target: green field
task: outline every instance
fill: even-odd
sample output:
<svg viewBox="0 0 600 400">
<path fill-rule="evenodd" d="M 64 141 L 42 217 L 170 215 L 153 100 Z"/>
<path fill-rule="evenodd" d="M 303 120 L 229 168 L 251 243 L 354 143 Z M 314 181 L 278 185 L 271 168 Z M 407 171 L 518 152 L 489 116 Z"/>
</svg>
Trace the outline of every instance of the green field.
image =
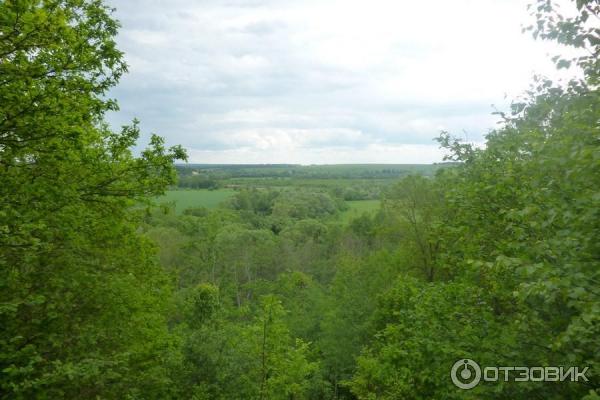
<svg viewBox="0 0 600 400">
<path fill-rule="evenodd" d="M 158 203 L 165 203 L 174 202 L 175 208 L 177 214 L 182 214 L 185 209 L 199 207 L 204 207 L 209 209 L 216 208 L 220 203 L 234 195 L 236 191 L 232 189 L 223 189 L 213 190 L 200 189 L 196 190 L 167 190 L 165 195 L 158 198 Z M 340 217 L 343 222 L 348 222 L 352 219 L 366 213 L 370 214 L 376 212 L 379 208 L 380 200 L 358 200 L 356 201 L 347 201 L 348 209 L 342 213 Z"/>
<path fill-rule="evenodd" d="M 347 201 L 346 203 L 349 208 L 341 214 L 342 221 L 347 222 L 363 214 L 372 214 L 379 210 L 380 204 L 380 200 L 359 200 L 355 201 Z"/>
<path fill-rule="evenodd" d="M 174 190 L 166 191 L 166 194 L 158 199 L 158 203 L 170 202 L 174 202 L 177 215 L 180 214 L 186 209 L 196 207 L 215 208 L 222 202 L 232 196 L 235 192 L 235 190 L 229 189 L 221 189 L 213 190 L 199 189 L 197 190 Z"/>
</svg>

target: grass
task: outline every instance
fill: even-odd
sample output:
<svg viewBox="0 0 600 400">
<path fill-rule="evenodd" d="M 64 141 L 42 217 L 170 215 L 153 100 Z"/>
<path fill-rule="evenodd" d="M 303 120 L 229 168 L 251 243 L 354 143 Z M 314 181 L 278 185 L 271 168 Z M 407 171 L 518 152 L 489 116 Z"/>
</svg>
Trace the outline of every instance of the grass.
<svg viewBox="0 0 600 400">
<path fill-rule="evenodd" d="M 370 214 L 374 213 L 379 209 L 380 205 L 380 200 L 358 200 L 356 201 L 347 201 L 348 209 L 342 213 L 340 217 L 343 222 L 346 223 L 355 218 L 365 213 Z"/>
<path fill-rule="evenodd" d="M 160 197 L 158 200 L 159 203 L 168 202 L 174 202 L 176 211 L 177 214 L 181 214 L 185 209 L 197 207 L 204 207 L 209 209 L 216 208 L 219 204 L 233 195 L 235 191 L 231 189 L 219 189 L 215 190 L 199 189 L 197 190 L 177 190 L 167 191 L 165 195 Z"/>
</svg>

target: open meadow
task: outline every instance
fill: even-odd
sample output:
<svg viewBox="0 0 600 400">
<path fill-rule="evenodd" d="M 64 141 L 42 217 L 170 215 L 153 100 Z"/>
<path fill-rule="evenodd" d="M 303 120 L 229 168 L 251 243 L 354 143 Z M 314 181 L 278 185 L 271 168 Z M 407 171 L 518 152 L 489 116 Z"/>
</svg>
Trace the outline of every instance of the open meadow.
<svg viewBox="0 0 600 400">
<path fill-rule="evenodd" d="M 182 214 L 184 210 L 191 208 L 196 208 L 203 207 L 209 209 L 215 208 L 224 201 L 236 193 L 234 189 L 217 189 L 213 190 L 203 189 L 191 189 L 189 190 L 170 190 L 166 191 L 165 195 L 161 196 L 157 199 L 158 203 L 173 203 L 177 214 Z"/>
</svg>

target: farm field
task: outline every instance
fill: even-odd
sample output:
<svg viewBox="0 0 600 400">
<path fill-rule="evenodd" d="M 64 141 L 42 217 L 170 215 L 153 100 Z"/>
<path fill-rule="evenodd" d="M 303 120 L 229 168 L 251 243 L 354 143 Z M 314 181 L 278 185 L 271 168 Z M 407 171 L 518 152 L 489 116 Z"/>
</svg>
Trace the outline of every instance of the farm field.
<svg viewBox="0 0 600 400">
<path fill-rule="evenodd" d="M 166 191 L 166 194 L 158 199 L 158 203 L 162 203 L 175 202 L 175 209 L 177 214 L 182 214 L 185 209 L 197 207 L 204 207 L 209 209 L 216 208 L 219 204 L 233 195 L 237 191 L 230 189 L 220 189 L 214 190 L 199 189 L 195 190 L 172 190 Z"/>
</svg>

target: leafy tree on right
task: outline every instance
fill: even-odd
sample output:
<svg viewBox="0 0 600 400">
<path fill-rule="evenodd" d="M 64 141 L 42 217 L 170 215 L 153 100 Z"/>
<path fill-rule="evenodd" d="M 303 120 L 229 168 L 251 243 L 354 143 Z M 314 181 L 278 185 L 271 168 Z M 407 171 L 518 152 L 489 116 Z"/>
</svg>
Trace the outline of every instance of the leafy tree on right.
<svg viewBox="0 0 600 400">
<path fill-rule="evenodd" d="M 578 67 L 583 76 L 562 85 L 537 76 L 525 97 L 512 105 L 511 113 L 503 115 L 503 127 L 488 134 L 486 149 L 478 149 L 454 139 L 444 132 L 438 141 L 451 152 L 450 159 L 460 162 L 460 166 L 440 171 L 435 182 L 444 190 L 442 219 L 430 237 L 437 243 L 436 266 L 446 273 L 427 284 L 408 278 L 400 278 L 395 288 L 382 297 L 378 311 L 379 333 L 358 359 L 358 369 L 349 385 L 360 399 L 427 398 L 599 398 L 600 381 L 596 371 L 600 371 L 600 179 L 600 94 L 598 90 L 600 43 L 600 4 L 596 1 L 576 1 L 577 16 L 565 18 L 551 1 L 541 0 L 529 7 L 538 22 L 530 28 L 534 36 L 582 49 L 584 55 L 572 59 L 554 57 L 557 68 Z M 491 365 L 590 366 L 589 382 L 515 382 L 483 384 L 468 392 L 454 387 L 448 375 L 453 361 L 463 356 Z M 453 314 L 461 323 L 443 322 Z M 435 375 L 435 384 L 426 380 Z M 424 301 L 414 303 L 415 295 Z"/>
</svg>

